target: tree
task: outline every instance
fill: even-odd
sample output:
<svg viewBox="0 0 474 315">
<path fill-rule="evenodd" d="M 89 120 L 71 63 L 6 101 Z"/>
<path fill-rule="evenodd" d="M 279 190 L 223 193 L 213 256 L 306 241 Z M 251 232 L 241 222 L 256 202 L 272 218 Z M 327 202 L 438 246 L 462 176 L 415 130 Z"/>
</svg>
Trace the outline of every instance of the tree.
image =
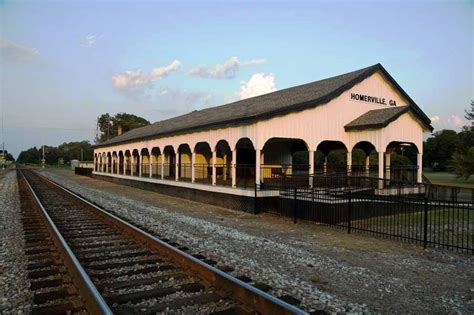
<svg viewBox="0 0 474 315">
<path fill-rule="evenodd" d="M 108 113 L 100 115 L 97 119 L 98 134 L 95 140 L 96 143 L 100 143 L 112 138 L 118 135 L 118 128 L 121 127 L 122 129 L 122 133 L 129 131 L 133 129 L 145 126 L 150 124 L 149 121 L 141 117 L 131 114 L 123 113 L 119 113 L 114 116 L 112 116 Z"/>
<path fill-rule="evenodd" d="M 459 177 L 465 178 L 467 180 L 474 172 L 474 146 L 469 148 L 469 149 L 465 154 L 457 152 L 453 154 L 453 158 L 452 160 L 450 169 Z"/>
<path fill-rule="evenodd" d="M 474 102 L 472 99 L 471 101 L 471 108 L 469 112 L 469 110 L 465 110 L 466 115 L 465 116 L 466 119 L 470 121 L 474 120 Z"/>
<path fill-rule="evenodd" d="M 449 161 L 451 160 L 452 156 L 457 150 L 460 145 L 460 140 L 455 130 L 442 130 L 433 134 L 433 136 L 427 139 L 427 140 L 424 144 L 424 152 L 425 160 L 424 164 L 434 170 L 439 171 L 445 171 L 448 169 Z"/>
</svg>

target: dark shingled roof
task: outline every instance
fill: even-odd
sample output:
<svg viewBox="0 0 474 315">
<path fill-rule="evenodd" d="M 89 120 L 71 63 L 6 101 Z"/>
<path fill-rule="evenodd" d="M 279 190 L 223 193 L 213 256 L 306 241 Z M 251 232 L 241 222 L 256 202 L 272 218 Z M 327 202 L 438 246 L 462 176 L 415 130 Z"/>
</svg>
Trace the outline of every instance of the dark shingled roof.
<svg viewBox="0 0 474 315">
<path fill-rule="evenodd" d="M 302 85 L 285 89 L 259 96 L 246 99 L 220 106 L 205 109 L 154 123 L 150 125 L 134 129 L 93 147 L 99 147 L 159 137 L 172 134 L 215 128 L 225 125 L 248 123 L 256 120 L 263 119 L 298 111 L 317 106 L 328 102 L 356 84 L 360 82 L 377 71 L 381 71 L 397 87 L 412 105 L 415 112 L 427 126 L 431 128 L 429 119 L 406 94 L 380 64 L 372 66 L 348 73 Z"/>
<path fill-rule="evenodd" d="M 397 107 L 393 107 L 381 109 L 372 110 L 365 113 L 344 126 L 346 131 L 357 130 L 362 130 L 371 129 L 382 128 L 386 126 L 391 122 L 395 120 L 400 116 L 410 110 L 410 106 L 399 106 Z"/>
</svg>

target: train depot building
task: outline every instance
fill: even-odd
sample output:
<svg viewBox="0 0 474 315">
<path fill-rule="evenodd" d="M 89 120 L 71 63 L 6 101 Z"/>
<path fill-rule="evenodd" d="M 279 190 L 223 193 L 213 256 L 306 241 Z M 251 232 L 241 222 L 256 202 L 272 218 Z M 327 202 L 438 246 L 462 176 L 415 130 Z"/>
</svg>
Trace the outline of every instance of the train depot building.
<svg viewBox="0 0 474 315">
<path fill-rule="evenodd" d="M 422 182 L 423 134 L 432 131 L 430 120 L 381 65 L 377 65 L 318 81 L 235 102 L 190 113 L 129 131 L 94 147 L 94 176 L 135 186 L 153 186 L 155 190 L 197 200 L 220 204 L 228 198 L 240 196 L 253 197 L 254 191 L 290 178 L 300 180 L 299 185 L 316 186 L 315 176 L 340 173 L 356 176 L 384 178 L 379 187 L 379 193 L 390 191 L 386 181 L 393 179 L 415 182 Z M 403 175 L 392 164 L 392 153 L 400 149 L 413 151 L 414 162 Z M 328 159 L 333 151 L 344 151 L 344 167 L 332 165 Z M 353 161 L 357 152 L 358 162 Z"/>
</svg>

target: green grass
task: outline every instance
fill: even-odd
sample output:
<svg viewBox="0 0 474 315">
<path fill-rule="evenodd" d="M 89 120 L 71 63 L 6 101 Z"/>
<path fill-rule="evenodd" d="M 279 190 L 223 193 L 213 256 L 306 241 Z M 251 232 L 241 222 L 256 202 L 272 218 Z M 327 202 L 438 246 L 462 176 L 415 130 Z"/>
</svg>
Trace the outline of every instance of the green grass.
<svg viewBox="0 0 474 315">
<path fill-rule="evenodd" d="M 472 176 L 467 180 L 466 180 L 462 178 L 457 178 L 454 174 L 446 172 L 429 172 L 423 171 L 424 175 L 434 184 L 443 185 L 454 186 L 466 188 L 474 188 L 474 176 Z"/>
</svg>

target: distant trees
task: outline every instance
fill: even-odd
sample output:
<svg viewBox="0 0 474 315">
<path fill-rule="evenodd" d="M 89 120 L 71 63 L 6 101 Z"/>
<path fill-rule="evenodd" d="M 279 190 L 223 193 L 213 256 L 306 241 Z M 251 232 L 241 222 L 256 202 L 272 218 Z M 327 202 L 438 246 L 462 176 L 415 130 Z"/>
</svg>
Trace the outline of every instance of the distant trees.
<svg viewBox="0 0 474 315">
<path fill-rule="evenodd" d="M 45 146 L 45 156 L 46 164 L 58 164 L 58 161 L 61 159 L 66 163 L 73 159 L 93 161 L 93 152 L 91 145 L 89 141 L 79 141 L 77 142 L 71 142 L 62 144 L 57 147 L 51 146 Z M 33 147 L 21 152 L 18 157 L 17 162 L 20 163 L 26 163 L 37 164 L 41 163 L 42 155 L 42 146 L 38 147 Z"/>
<path fill-rule="evenodd" d="M 424 143 L 424 165 L 436 171 L 444 171 L 448 170 L 453 172 L 458 176 L 468 179 L 474 172 L 474 125 L 469 126 L 464 126 L 462 130 L 458 133 L 453 130 L 442 130 L 433 134 L 433 136 L 427 139 Z M 466 111 L 465 118 L 470 121 L 474 121 L 474 101 L 471 101 L 471 109 Z"/>
<path fill-rule="evenodd" d="M 123 113 L 119 113 L 113 116 L 108 113 L 98 116 L 97 121 L 98 133 L 95 140 L 96 143 L 100 143 L 112 138 L 118 135 L 118 130 L 120 126 L 122 129 L 122 133 L 129 131 L 136 128 L 145 126 L 150 124 L 149 121 L 141 117 L 131 114 Z"/>
</svg>

